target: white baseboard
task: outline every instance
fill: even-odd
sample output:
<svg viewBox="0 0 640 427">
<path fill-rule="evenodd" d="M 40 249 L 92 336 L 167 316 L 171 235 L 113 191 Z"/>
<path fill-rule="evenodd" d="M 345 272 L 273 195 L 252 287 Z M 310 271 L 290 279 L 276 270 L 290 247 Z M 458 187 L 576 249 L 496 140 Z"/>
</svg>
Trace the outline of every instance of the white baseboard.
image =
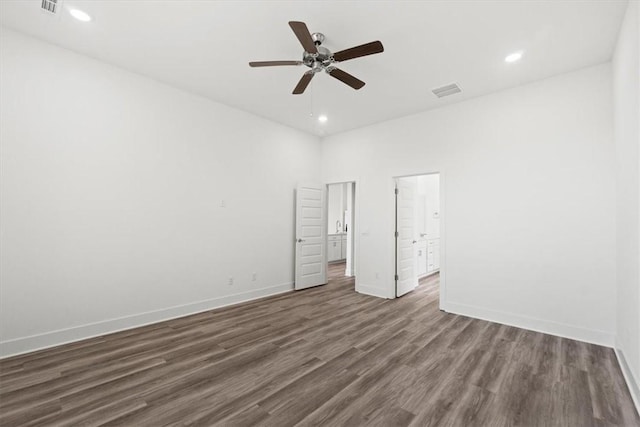
<svg viewBox="0 0 640 427">
<path fill-rule="evenodd" d="M 226 306 L 249 301 L 286 292 L 293 290 L 293 282 L 287 283 L 230 295 L 167 308 L 103 321 L 48 332 L 41 334 L 9 340 L 0 342 L 0 358 L 7 357 L 69 343 L 85 339 L 121 331 L 163 321 L 181 317 Z"/>
<path fill-rule="evenodd" d="M 371 286 L 364 284 L 358 284 L 355 290 L 360 293 L 381 298 L 389 299 L 389 297 L 386 293 L 385 289 L 378 287 Z"/>
<path fill-rule="evenodd" d="M 622 350 L 617 348 L 614 348 L 615 353 L 622 371 L 623 375 L 636 408 L 636 409 L 640 415 L 640 382 L 634 377 L 633 373 L 630 369 Z"/>
<path fill-rule="evenodd" d="M 610 347 L 614 347 L 615 338 L 614 334 L 603 331 L 586 329 L 556 322 L 492 310 L 474 306 L 446 301 L 446 311 L 452 313 L 480 319 L 534 331 L 595 344 Z"/>
<path fill-rule="evenodd" d="M 418 278 L 419 280 L 429 276 L 431 276 L 435 274 L 440 272 L 439 268 L 430 272 L 425 273 L 419 276 Z"/>
</svg>

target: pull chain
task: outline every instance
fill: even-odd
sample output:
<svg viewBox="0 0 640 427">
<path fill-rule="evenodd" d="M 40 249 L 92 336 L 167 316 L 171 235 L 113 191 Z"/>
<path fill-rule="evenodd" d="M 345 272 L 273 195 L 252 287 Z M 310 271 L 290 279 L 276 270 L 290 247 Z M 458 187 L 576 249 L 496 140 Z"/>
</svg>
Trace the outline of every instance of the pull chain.
<svg viewBox="0 0 640 427">
<path fill-rule="evenodd" d="M 313 118 L 313 101 L 314 87 L 315 85 L 312 79 L 311 83 L 310 94 L 310 117 Z"/>
</svg>

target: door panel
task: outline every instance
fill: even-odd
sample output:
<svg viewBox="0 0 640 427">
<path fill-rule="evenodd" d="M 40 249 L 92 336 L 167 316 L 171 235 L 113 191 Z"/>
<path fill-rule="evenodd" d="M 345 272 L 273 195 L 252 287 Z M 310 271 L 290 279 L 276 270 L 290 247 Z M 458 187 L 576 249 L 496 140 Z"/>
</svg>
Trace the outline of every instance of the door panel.
<svg viewBox="0 0 640 427">
<path fill-rule="evenodd" d="M 325 229 L 325 190 L 321 184 L 298 184 L 296 195 L 296 248 L 295 271 L 295 289 L 297 290 L 319 285 L 326 284 L 326 253 L 325 240 L 326 236 Z"/>
<path fill-rule="evenodd" d="M 396 229 L 397 233 L 396 244 L 396 273 L 397 277 L 396 290 L 396 296 L 401 296 L 413 290 L 418 284 L 415 247 L 416 240 L 415 235 L 415 200 L 416 186 L 415 179 L 410 178 L 408 179 L 398 179 L 396 185 L 397 190 L 396 201 Z"/>
</svg>

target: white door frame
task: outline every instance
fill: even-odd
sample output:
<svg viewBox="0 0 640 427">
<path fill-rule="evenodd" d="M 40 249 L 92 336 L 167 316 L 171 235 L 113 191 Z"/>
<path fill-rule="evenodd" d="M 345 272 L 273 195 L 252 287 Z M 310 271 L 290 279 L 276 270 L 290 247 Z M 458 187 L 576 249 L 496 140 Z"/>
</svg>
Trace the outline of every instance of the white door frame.
<svg viewBox="0 0 640 427">
<path fill-rule="evenodd" d="M 355 277 L 355 287 L 357 290 L 358 284 L 358 279 L 357 268 L 359 264 L 358 258 L 360 252 L 359 243 L 360 245 L 360 240 L 357 235 L 359 229 L 360 217 L 359 193 L 358 189 L 361 181 L 357 178 L 326 182 L 325 187 L 328 195 L 328 186 L 331 185 L 338 184 L 353 183 L 355 195 L 354 206 L 355 211 L 354 222 L 352 229 L 353 247 L 353 274 Z M 328 233 L 325 237 L 325 247 L 327 251 L 326 255 L 327 263 L 326 261 L 327 276 L 328 278 Z M 328 218 L 328 201 L 326 207 L 325 218 Z"/>
<path fill-rule="evenodd" d="M 396 219 L 395 206 L 395 190 L 396 180 L 400 178 L 413 177 L 426 175 L 439 174 L 440 222 L 440 282 L 439 305 L 440 310 L 447 311 L 446 302 L 446 251 L 447 245 L 446 224 L 447 220 L 446 201 L 446 178 L 443 170 L 438 171 L 420 172 L 394 175 L 388 181 L 388 201 L 387 206 L 389 207 L 390 217 L 388 245 L 388 258 L 390 261 L 390 270 L 395 276 L 395 223 Z M 393 279 L 388 294 L 390 299 L 394 299 L 396 294 L 396 283 Z"/>
</svg>

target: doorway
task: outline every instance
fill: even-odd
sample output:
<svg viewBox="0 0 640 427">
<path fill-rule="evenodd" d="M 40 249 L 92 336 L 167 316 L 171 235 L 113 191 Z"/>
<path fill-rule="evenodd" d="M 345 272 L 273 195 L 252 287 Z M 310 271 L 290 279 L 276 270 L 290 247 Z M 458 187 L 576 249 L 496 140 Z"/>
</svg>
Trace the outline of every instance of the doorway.
<svg viewBox="0 0 640 427">
<path fill-rule="evenodd" d="M 395 186 L 395 297 L 399 297 L 413 291 L 419 284 L 421 279 L 440 273 L 441 265 L 441 184 L 440 173 L 429 173 L 427 174 L 399 177 L 394 178 Z"/>
<path fill-rule="evenodd" d="M 356 246 L 355 219 L 356 183 L 352 181 L 327 184 L 327 268 L 329 279 L 355 276 L 355 254 Z"/>
</svg>

